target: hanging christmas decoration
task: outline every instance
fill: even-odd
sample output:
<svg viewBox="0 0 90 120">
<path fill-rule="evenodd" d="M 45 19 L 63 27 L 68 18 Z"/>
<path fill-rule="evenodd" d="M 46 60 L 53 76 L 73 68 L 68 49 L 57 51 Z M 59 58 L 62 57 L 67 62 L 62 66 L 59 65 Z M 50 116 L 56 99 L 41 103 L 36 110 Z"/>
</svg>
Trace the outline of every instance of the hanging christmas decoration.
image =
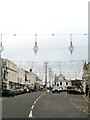
<svg viewBox="0 0 90 120">
<path fill-rule="evenodd" d="M 37 34 L 35 34 L 35 47 L 34 45 L 33 49 L 35 53 L 36 54 L 39 48 L 38 49 L 37 42 Z"/>
<path fill-rule="evenodd" d="M 72 43 L 72 34 L 70 34 L 70 43 L 69 50 L 71 53 L 72 54 L 74 50 L 74 47 Z"/>
</svg>

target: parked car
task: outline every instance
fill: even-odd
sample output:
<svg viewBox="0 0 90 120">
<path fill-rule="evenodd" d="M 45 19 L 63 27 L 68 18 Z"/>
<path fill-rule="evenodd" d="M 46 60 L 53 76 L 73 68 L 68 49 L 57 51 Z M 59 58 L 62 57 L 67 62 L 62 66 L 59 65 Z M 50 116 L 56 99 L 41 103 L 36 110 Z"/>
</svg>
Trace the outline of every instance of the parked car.
<svg viewBox="0 0 90 120">
<path fill-rule="evenodd" d="M 81 88 L 73 87 L 70 89 L 68 89 L 68 93 L 77 94 L 84 94 L 83 90 Z"/>
<path fill-rule="evenodd" d="M 5 96 L 10 97 L 10 96 L 14 97 L 15 93 L 14 90 L 10 89 L 6 89 L 2 90 L 2 96 Z"/>
<path fill-rule="evenodd" d="M 61 86 L 60 88 L 60 92 L 63 92 L 63 88 Z"/>
<path fill-rule="evenodd" d="M 22 87 L 17 87 L 13 90 L 16 92 L 16 96 L 17 95 L 25 93 L 24 90 L 24 88 Z"/>
<path fill-rule="evenodd" d="M 31 92 L 30 88 L 26 87 L 24 87 L 24 93 L 30 93 Z"/>
<path fill-rule="evenodd" d="M 67 89 L 67 93 L 70 93 L 71 89 L 73 89 L 77 87 L 75 86 L 68 86 Z"/>
<path fill-rule="evenodd" d="M 23 94 L 24 93 L 24 89 L 25 88 L 21 87 L 18 89 L 20 90 L 20 94 Z"/>
<path fill-rule="evenodd" d="M 84 92 L 81 88 L 77 88 L 76 91 L 77 94 L 84 94 Z"/>
<path fill-rule="evenodd" d="M 67 91 L 67 87 L 64 87 L 63 90 L 63 92 L 66 92 Z"/>
<path fill-rule="evenodd" d="M 19 95 L 21 93 L 19 88 L 16 88 L 14 89 L 15 95 Z"/>
<path fill-rule="evenodd" d="M 34 86 L 32 85 L 30 86 L 28 86 L 30 87 L 26 89 L 30 90 L 27 92 L 35 92 L 36 90 Z"/>
<path fill-rule="evenodd" d="M 59 94 L 61 92 L 61 88 L 58 86 L 53 86 L 52 91 L 52 93 L 58 92 Z"/>
</svg>

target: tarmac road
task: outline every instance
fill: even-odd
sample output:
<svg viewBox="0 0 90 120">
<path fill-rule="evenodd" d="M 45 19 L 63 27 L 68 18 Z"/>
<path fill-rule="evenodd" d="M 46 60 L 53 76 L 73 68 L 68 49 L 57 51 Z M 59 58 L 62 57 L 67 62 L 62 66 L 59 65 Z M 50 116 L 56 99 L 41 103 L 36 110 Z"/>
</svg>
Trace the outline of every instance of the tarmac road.
<svg viewBox="0 0 90 120">
<path fill-rule="evenodd" d="M 64 92 L 62 93 L 54 93 L 48 92 L 50 93 L 40 92 L 34 92 L 32 93 L 24 94 L 13 97 L 7 98 L 2 100 L 2 117 L 5 118 L 88 118 L 88 116 L 90 113 L 88 111 L 88 103 L 82 95 L 80 95 L 68 94 Z"/>
</svg>

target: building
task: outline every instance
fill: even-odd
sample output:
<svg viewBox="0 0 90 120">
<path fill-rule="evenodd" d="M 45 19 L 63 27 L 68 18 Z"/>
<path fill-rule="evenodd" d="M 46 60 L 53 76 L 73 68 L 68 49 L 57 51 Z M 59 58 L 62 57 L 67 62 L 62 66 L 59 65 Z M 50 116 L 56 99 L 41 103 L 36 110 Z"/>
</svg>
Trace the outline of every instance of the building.
<svg viewBox="0 0 90 120">
<path fill-rule="evenodd" d="M 88 85 L 90 89 L 90 61 L 87 65 L 86 63 L 86 61 L 83 67 L 83 73 L 82 77 L 83 83 L 83 91 L 86 92 L 86 86 Z"/>
<path fill-rule="evenodd" d="M 2 88 L 5 89 L 13 89 L 17 87 L 21 87 L 28 86 L 29 87 L 30 86 L 34 86 L 38 84 L 39 84 L 40 81 L 37 81 L 37 77 L 36 74 L 33 73 L 31 68 L 30 71 L 26 71 L 22 69 L 18 68 L 16 64 L 7 59 L 2 59 L 2 79 L 3 77 L 2 84 Z"/>
<path fill-rule="evenodd" d="M 37 76 L 37 80 L 36 85 L 37 89 L 42 88 L 43 88 L 43 80 L 38 78 Z"/>
<path fill-rule="evenodd" d="M 67 86 L 71 86 L 71 81 L 65 79 L 64 75 L 60 73 L 57 77 L 57 75 L 55 75 L 55 82 L 54 80 L 55 83 L 54 84 L 63 88 L 64 90 Z"/>
<path fill-rule="evenodd" d="M 17 65 L 7 59 L 3 59 L 2 62 L 3 65 L 2 70 L 3 75 L 2 88 L 4 89 L 8 88 L 6 89 L 11 89 L 12 87 L 12 89 L 16 87 L 17 81 Z"/>
<path fill-rule="evenodd" d="M 76 80 L 71 80 L 71 84 L 72 86 L 76 86 L 82 88 L 82 84 L 83 80 L 74 79 Z"/>
<path fill-rule="evenodd" d="M 24 87 L 25 85 L 25 71 L 23 69 L 17 68 L 17 87 L 22 87 L 20 86 Z"/>
<path fill-rule="evenodd" d="M 33 73 L 31 69 L 29 70 L 31 71 L 25 71 L 25 85 L 27 86 L 31 86 L 35 85 L 36 81 L 37 83 L 37 78 L 36 74 Z"/>
</svg>

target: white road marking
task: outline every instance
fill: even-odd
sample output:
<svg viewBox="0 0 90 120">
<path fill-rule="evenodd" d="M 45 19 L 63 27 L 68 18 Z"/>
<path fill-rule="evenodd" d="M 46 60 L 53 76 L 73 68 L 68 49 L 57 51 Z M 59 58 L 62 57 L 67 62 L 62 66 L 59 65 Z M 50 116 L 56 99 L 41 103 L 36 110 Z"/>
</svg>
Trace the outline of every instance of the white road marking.
<svg viewBox="0 0 90 120">
<path fill-rule="evenodd" d="M 32 111 L 31 109 L 29 116 L 31 119 L 32 117 Z"/>
<path fill-rule="evenodd" d="M 34 105 L 32 105 L 31 109 L 35 108 L 34 107 Z"/>
<path fill-rule="evenodd" d="M 36 100 L 34 103 L 35 106 L 36 102 Z"/>
<path fill-rule="evenodd" d="M 31 108 L 31 110 L 29 116 L 31 119 L 33 117 L 32 113 L 33 111 L 32 110 L 34 109 L 35 105 L 40 98 L 44 95 L 45 95 L 45 93 L 41 95 L 34 101 L 34 102 Z"/>
<path fill-rule="evenodd" d="M 36 99 L 36 103 L 38 100 L 40 99 Z"/>
<path fill-rule="evenodd" d="M 40 99 L 42 97 L 40 96 L 38 99 Z"/>
</svg>

